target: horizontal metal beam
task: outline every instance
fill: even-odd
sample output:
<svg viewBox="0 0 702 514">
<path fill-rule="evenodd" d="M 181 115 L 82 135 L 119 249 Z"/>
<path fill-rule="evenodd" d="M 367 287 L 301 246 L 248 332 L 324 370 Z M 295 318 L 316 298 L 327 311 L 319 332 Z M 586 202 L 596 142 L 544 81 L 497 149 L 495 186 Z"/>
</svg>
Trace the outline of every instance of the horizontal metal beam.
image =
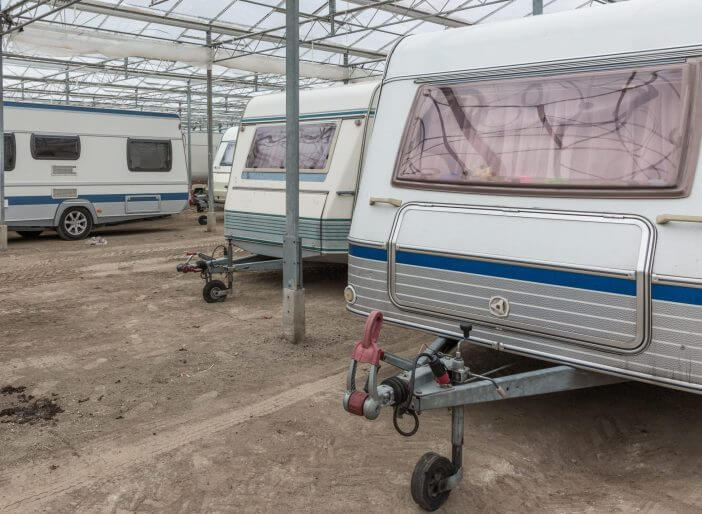
<svg viewBox="0 0 702 514">
<path fill-rule="evenodd" d="M 137 88 L 140 92 L 146 91 L 185 96 L 187 93 L 187 88 L 174 88 L 166 86 L 162 87 L 138 85 L 130 85 L 107 82 L 94 82 L 83 80 L 73 81 L 68 78 L 73 92 L 73 88 L 92 87 L 103 89 L 120 89 L 133 91 Z M 4 74 L 5 81 L 18 81 L 26 83 L 65 84 L 65 79 L 61 79 L 37 77 L 27 77 L 21 76 Z M 216 91 L 213 96 L 219 98 L 226 98 L 233 101 L 240 100 L 248 101 L 251 97 L 247 95 L 221 93 Z M 207 91 L 190 90 L 193 96 L 205 96 Z"/>
<path fill-rule="evenodd" d="M 491 381 L 483 380 L 456 385 L 450 388 L 439 387 L 434 381 L 430 372 L 423 374 L 424 382 L 418 386 L 415 380 L 415 397 L 412 402 L 413 408 L 418 411 L 510 399 L 600 386 L 623 382 L 628 380 L 615 376 L 582 370 L 567 366 L 555 366 L 546 368 L 507 376 L 494 379 L 494 385 Z M 499 385 L 506 392 L 506 397 L 501 396 L 496 389 L 495 384 Z"/>
<path fill-rule="evenodd" d="M 141 8 L 111 4 L 97 0 L 83 0 L 73 7 L 86 12 L 130 19 L 150 23 L 172 26 L 205 32 L 210 31 L 217 34 L 232 36 L 250 36 L 255 39 L 274 43 L 279 45 L 284 44 L 286 38 L 267 34 L 253 36 L 253 31 L 237 25 L 221 22 L 215 22 L 207 23 L 193 18 L 171 13 L 161 14 Z M 347 54 L 370 59 L 384 57 L 385 53 L 359 49 L 348 46 L 330 43 L 306 43 L 301 41 L 299 46 L 339 54 Z"/>
<path fill-rule="evenodd" d="M 12 53 L 3 53 L 6 62 L 13 62 L 21 64 L 32 63 L 49 65 L 58 67 L 63 70 L 67 67 L 71 69 L 87 69 L 111 73 L 124 77 L 126 67 L 101 63 L 82 62 L 64 59 L 34 56 Z M 127 68 L 126 72 L 133 76 L 158 78 L 186 82 L 190 80 L 197 83 L 206 83 L 206 78 L 204 74 L 188 74 L 172 72 Z M 249 87 L 276 90 L 283 90 L 285 85 L 266 81 L 260 81 L 227 77 L 216 77 L 213 82 L 221 84 L 239 85 Z"/>
<path fill-rule="evenodd" d="M 406 7 L 400 5 L 386 4 L 378 4 L 377 0 L 348 0 L 352 3 L 365 6 L 378 8 L 376 9 L 409 18 L 416 19 L 441 25 L 452 28 L 462 27 L 471 25 L 469 22 L 458 20 L 439 14 L 435 14 L 417 9 Z"/>
</svg>

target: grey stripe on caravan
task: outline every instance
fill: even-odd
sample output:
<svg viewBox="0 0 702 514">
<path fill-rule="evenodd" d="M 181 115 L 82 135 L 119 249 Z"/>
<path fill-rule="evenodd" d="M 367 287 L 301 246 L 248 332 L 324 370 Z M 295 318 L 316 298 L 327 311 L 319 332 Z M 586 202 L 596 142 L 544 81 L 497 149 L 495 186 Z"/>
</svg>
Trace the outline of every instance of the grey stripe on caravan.
<svg viewBox="0 0 702 514">
<path fill-rule="evenodd" d="M 643 52 L 616 54 L 589 59 L 585 58 L 579 58 L 557 61 L 537 62 L 525 64 L 466 70 L 449 71 L 445 73 L 400 76 L 384 80 L 383 84 L 398 81 L 414 79 L 416 83 L 430 83 L 439 82 L 446 83 L 454 81 L 469 82 L 497 79 L 510 79 L 526 77 L 556 75 L 568 73 L 575 73 L 612 70 L 628 67 L 637 67 L 683 63 L 686 59 L 702 56 L 702 46 L 698 45 L 650 52 Z"/>
<path fill-rule="evenodd" d="M 5 184 L 6 187 L 18 187 L 65 186 L 129 186 L 133 187 L 138 186 L 183 185 L 188 185 L 188 181 L 174 181 L 152 182 L 89 182 L 66 181 L 62 182 L 49 182 L 15 183 Z M 146 172 L 133 172 L 136 173 L 148 173 Z M 161 172 L 153 172 L 156 173 L 163 173 Z M 141 194 L 139 193 L 131 193 L 134 194 Z"/>
<path fill-rule="evenodd" d="M 699 384 L 657 376 L 653 377 L 646 373 L 627 370 L 614 366 L 598 364 L 573 358 L 563 357 L 556 358 L 551 354 L 536 350 L 525 350 L 521 348 L 498 343 L 499 350 L 505 350 L 515 354 L 538 358 L 548 362 L 563 363 L 581 368 L 599 371 L 627 378 L 632 378 L 657 385 L 664 384 L 670 387 L 686 391 L 700 392 L 702 388 Z M 384 316 L 384 320 L 390 323 L 413 328 L 431 334 L 440 334 L 450 338 L 459 340 L 463 338 L 462 334 L 449 330 L 443 330 L 407 320 L 402 320 L 403 316 L 399 313 L 389 312 Z M 498 350 L 495 342 L 477 337 L 471 336 L 472 342 Z M 366 317 L 370 311 L 353 308 L 347 305 L 347 310 L 352 313 Z M 609 360 L 613 360 L 610 356 Z"/>
</svg>

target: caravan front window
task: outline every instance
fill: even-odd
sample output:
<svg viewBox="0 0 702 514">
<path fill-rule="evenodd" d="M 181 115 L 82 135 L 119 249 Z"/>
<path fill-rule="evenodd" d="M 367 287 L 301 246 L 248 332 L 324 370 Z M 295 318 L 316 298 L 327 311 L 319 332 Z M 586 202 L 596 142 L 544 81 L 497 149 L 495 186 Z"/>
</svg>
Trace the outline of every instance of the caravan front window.
<svg viewBox="0 0 702 514">
<path fill-rule="evenodd" d="M 79 159 L 81 151 L 80 136 L 60 135 L 46 135 L 32 134 L 30 141 L 30 149 L 33 158 L 39 160 L 75 160 Z"/>
<path fill-rule="evenodd" d="M 136 172 L 167 172 L 171 170 L 172 166 L 172 150 L 171 141 L 167 140 L 157 140 L 135 139 L 130 138 L 127 142 L 127 162 L 129 171 Z"/>
<path fill-rule="evenodd" d="M 252 144 L 247 157 L 246 168 L 259 171 L 264 170 L 279 171 L 285 169 L 286 150 L 286 125 L 264 125 L 257 127 Z M 299 164 L 300 170 L 322 170 L 326 169 L 337 127 L 336 123 L 305 123 L 300 125 L 300 151 Z"/>
<path fill-rule="evenodd" d="M 553 78 L 538 78 L 444 85 L 426 85 L 419 88 L 406 128 L 395 170 L 395 182 L 401 185 L 433 184 L 449 188 L 487 189 L 492 192 L 516 187 L 521 193 L 533 189 L 564 192 L 640 190 L 644 194 L 654 189 L 673 190 L 681 183 L 687 128 L 686 122 L 690 99 L 690 69 L 684 65 L 657 68 L 582 74 Z"/>
<path fill-rule="evenodd" d="M 15 168 L 16 158 L 16 141 L 14 133 L 5 133 L 4 136 L 4 171 L 11 171 Z"/>
</svg>

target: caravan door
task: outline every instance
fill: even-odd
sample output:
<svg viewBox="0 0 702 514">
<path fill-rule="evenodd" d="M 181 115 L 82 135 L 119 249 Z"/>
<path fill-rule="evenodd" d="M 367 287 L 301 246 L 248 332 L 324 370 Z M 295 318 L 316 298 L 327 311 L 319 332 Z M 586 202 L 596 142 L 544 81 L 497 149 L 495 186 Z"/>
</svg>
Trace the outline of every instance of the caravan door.
<svg viewBox="0 0 702 514">
<path fill-rule="evenodd" d="M 399 308 L 480 325 L 541 335 L 578 343 L 608 347 L 620 351 L 634 350 L 647 342 L 649 336 L 651 259 L 655 232 L 645 219 L 634 216 L 585 214 L 542 210 L 523 210 L 420 203 L 408 203 L 398 212 L 389 243 L 390 298 Z"/>
</svg>

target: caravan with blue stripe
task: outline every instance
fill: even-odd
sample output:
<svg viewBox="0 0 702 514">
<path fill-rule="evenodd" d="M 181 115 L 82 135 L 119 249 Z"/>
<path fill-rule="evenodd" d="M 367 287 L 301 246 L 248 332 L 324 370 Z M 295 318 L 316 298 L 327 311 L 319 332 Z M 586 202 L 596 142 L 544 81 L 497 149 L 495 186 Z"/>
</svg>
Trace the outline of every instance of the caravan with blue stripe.
<svg viewBox="0 0 702 514">
<path fill-rule="evenodd" d="M 349 237 L 349 282 L 345 297 L 349 311 L 366 316 L 378 309 L 386 320 L 454 340 L 464 339 L 464 327 L 472 327 L 470 342 L 494 349 L 702 393 L 702 35 L 688 21 L 702 13 L 701 3 L 671 0 L 677 11 L 653 5 L 637 14 L 636 42 L 621 31 L 630 25 L 632 10 L 625 2 L 602 10 L 580 11 L 513 21 L 480 31 L 456 29 L 439 36 L 418 35 L 401 40 L 389 56 L 362 169 Z M 522 48 L 504 44 L 506 32 L 530 43 Z M 655 28 L 665 16 L 668 29 L 663 37 Z M 585 36 L 595 29 L 606 36 L 594 42 Z M 466 52 L 465 48 L 482 48 L 485 52 Z"/>
<path fill-rule="evenodd" d="M 5 215 L 9 228 L 24 237 L 35 237 L 45 230 L 54 228 L 63 239 L 72 240 L 86 238 L 95 226 L 112 224 L 179 213 L 188 206 L 189 182 L 179 118 L 176 114 L 29 103 L 5 102 Z"/>
</svg>

